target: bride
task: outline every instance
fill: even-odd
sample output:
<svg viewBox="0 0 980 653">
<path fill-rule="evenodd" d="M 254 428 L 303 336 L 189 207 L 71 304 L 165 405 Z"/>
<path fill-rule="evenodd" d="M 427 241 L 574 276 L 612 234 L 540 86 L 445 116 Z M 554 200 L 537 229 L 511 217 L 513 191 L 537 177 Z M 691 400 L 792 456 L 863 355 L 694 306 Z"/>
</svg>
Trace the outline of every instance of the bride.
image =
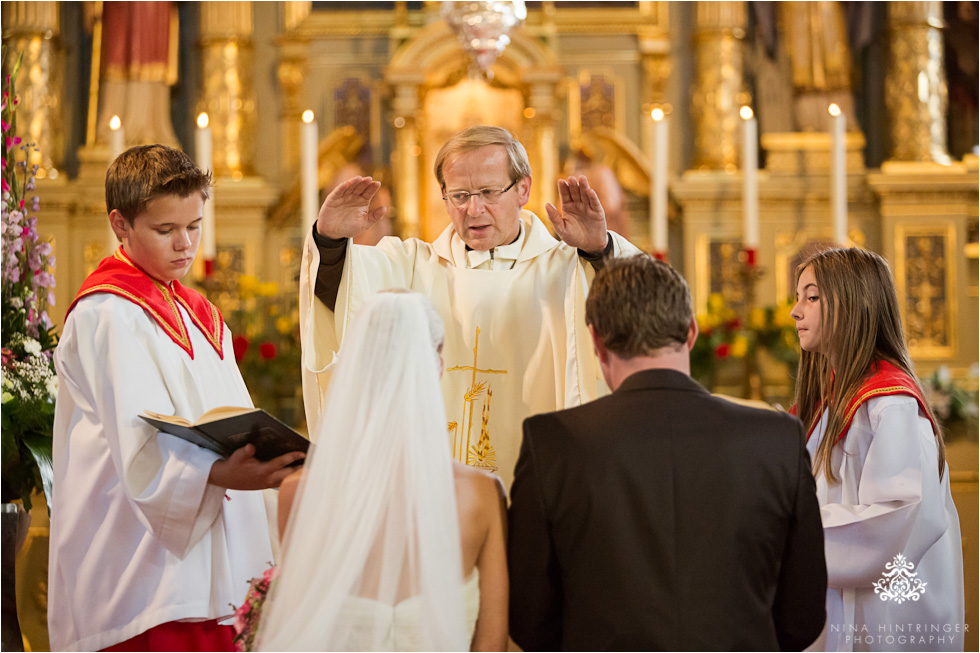
<svg viewBox="0 0 980 653">
<path fill-rule="evenodd" d="M 507 608 L 508 586 L 505 551 L 503 487 L 497 478 L 452 460 L 440 384 L 443 325 L 428 300 L 419 294 L 397 291 L 380 293 L 367 302 L 345 336 L 314 449 L 304 472 L 297 472 L 283 483 L 279 495 L 280 531 L 285 526 L 283 562 L 260 623 L 257 639 L 258 650 L 505 650 L 507 643 Z"/>
</svg>

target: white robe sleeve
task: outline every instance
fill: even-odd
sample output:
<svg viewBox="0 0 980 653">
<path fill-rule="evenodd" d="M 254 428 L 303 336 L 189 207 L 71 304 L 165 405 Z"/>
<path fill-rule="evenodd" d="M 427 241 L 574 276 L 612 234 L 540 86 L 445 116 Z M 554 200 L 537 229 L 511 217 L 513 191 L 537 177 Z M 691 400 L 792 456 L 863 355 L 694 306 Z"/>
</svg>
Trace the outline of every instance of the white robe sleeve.
<svg viewBox="0 0 980 653">
<path fill-rule="evenodd" d="M 612 257 L 627 257 L 636 255 L 642 253 L 639 249 L 628 240 L 615 232 L 609 231 L 608 233 L 613 237 L 613 248 Z"/>
<path fill-rule="evenodd" d="M 418 242 L 414 240 L 404 241 L 394 237 L 386 237 L 375 247 L 355 245 L 352 240 L 348 241 L 345 257 L 343 274 L 337 296 L 335 310 L 331 310 L 315 297 L 315 288 L 320 260 L 319 253 L 311 232 L 307 236 L 302 257 L 299 295 L 300 331 L 302 351 L 302 380 L 305 412 L 311 440 L 316 437 L 316 427 L 322 410 L 321 406 L 330 377 L 330 369 L 350 320 L 362 303 L 375 292 L 392 287 L 411 287 Z"/>
<path fill-rule="evenodd" d="M 867 412 L 860 409 L 846 437 L 839 473 L 846 476 L 844 483 L 857 497 L 844 496 L 840 503 L 827 503 L 821 507 L 828 565 L 828 586 L 840 588 L 870 586 L 880 577 L 886 565 L 897 553 L 903 553 L 909 560 L 918 561 L 946 530 L 947 524 L 938 469 L 937 449 L 929 421 L 919 414 L 916 399 L 906 396 L 895 396 L 869 400 Z"/>
<path fill-rule="evenodd" d="M 113 314 L 111 302 L 81 302 L 69 317 L 56 358 L 56 364 L 61 384 L 80 411 L 81 419 L 89 421 L 94 428 L 86 431 L 104 439 L 122 487 L 139 520 L 172 553 L 182 558 L 210 527 L 220 511 L 225 489 L 207 483 L 211 466 L 219 457 L 214 453 L 184 440 L 158 431 L 137 417 L 146 410 L 173 415 L 174 405 L 170 392 L 179 390 L 167 387 L 161 374 L 159 357 L 178 354 L 177 346 L 167 352 L 154 350 L 144 328 Z M 67 445 L 83 454 L 99 450 L 82 442 Z M 55 491 L 73 491 L 67 487 Z"/>
</svg>

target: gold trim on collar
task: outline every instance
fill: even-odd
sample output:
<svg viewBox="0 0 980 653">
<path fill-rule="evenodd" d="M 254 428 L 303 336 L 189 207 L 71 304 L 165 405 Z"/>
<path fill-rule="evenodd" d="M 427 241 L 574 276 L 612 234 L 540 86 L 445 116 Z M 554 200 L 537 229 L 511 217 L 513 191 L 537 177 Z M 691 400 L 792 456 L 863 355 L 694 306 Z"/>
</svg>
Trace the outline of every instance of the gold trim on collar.
<svg viewBox="0 0 980 653">
<path fill-rule="evenodd" d="M 176 331 L 159 313 L 142 298 L 117 286 L 109 284 L 101 284 L 82 291 L 76 298 L 76 302 L 81 298 L 97 292 L 108 292 L 123 296 L 140 306 L 154 317 L 159 325 L 170 335 L 173 340 L 193 358 L 193 350 L 191 342 L 182 319 L 169 291 L 164 292 L 164 297 L 170 306 L 175 315 L 180 331 Z M 153 281 L 159 286 L 159 282 Z"/>
</svg>

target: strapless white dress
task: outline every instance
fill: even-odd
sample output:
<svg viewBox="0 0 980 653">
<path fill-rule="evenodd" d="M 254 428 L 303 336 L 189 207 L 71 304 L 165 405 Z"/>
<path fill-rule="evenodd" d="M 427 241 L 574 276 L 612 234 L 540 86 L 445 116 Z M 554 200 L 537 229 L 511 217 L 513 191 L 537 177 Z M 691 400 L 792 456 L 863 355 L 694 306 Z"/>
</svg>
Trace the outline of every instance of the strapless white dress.
<svg viewBox="0 0 980 653">
<path fill-rule="evenodd" d="M 382 603 L 376 600 L 358 597 L 349 597 L 339 618 L 350 623 L 350 631 L 346 651 L 378 650 L 383 651 L 422 651 L 420 618 L 421 608 L 419 597 L 408 598 L 393 606 Z M 479 610 L 480 597 L 478 571 L 474 570 L 464 584 L 463 593 L 467 632 L 472 639 Z M 381 632 L 386 633 L 381 642 L 372 640 L 372 635 Z"/>
</svg>

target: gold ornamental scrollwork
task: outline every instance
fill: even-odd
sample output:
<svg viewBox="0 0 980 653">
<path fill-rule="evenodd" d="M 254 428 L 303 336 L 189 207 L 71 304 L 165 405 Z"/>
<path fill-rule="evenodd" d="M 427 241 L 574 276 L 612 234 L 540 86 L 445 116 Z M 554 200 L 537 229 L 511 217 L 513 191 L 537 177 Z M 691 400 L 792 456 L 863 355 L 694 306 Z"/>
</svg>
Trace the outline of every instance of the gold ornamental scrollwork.
<svg viewBox="0 0 980 653">
<path fill-rule="evenodd" d="M 955 277 L 956 235 L 953 225 L 933 226 L 900 225 L 895 228 L 895 274 L 901 314 L 911 355 L 915 358 L 928 359 L 950 358 L 956 353 L 956 335 L 957 295 Z"/>
<path fill-rule="evenodd" d="M 728 306 L 737 312 L 741 310 L 746 299 L 745 288 L 741 274 L 743 266 L 740 257 L 743 253 L 740 238 L 719 238 L 706 234 L 699 234 L 696 245 L 696 277 L 695 281 L 697 313 L 707 313 L 709 295 L 720 294 Z"/>
</svg>

